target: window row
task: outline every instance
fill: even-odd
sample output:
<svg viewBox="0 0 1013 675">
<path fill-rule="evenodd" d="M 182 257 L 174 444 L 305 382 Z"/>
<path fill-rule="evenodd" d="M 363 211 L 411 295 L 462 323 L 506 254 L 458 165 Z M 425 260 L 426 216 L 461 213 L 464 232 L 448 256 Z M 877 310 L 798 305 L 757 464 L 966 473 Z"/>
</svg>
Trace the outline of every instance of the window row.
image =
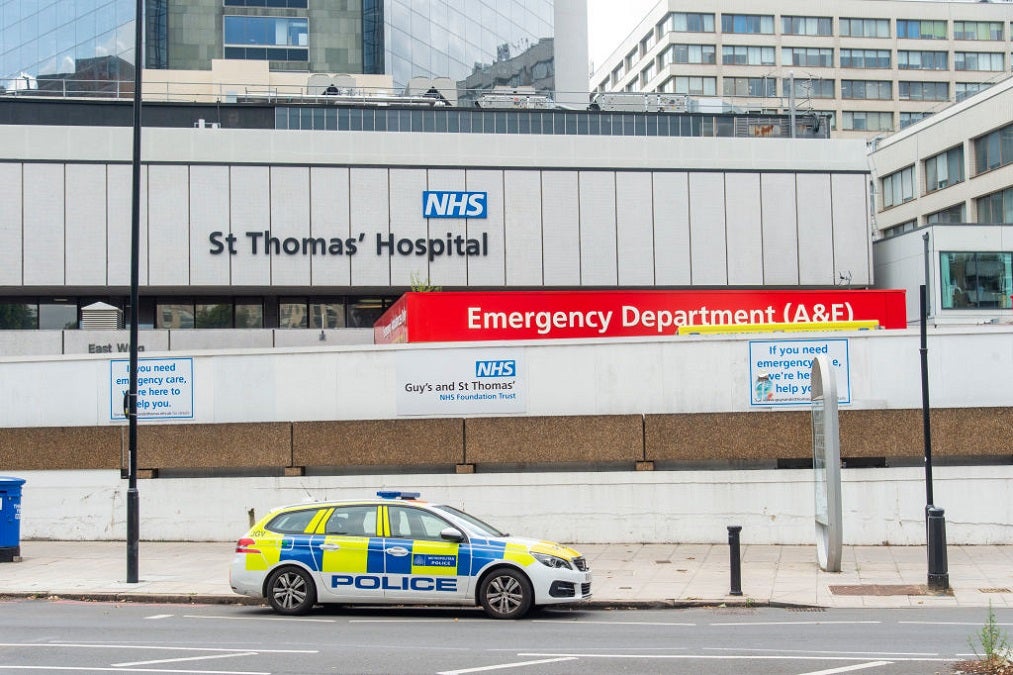
<svg viewBox="0 0 1013 675">
<path fill-rule="evenodd" d="M 711 13 L 675 12 L 669 14 L 657 25 L 657 33 L 676 32 L 711 33 L 715 31 L 715 15 Z M 780 20 L 780 31 L 782 35 L 833 36 L 833 17 L 823 16 L 801 16 L 781 15 Z M 725 33 L 756 34 L 773 34 L 775 23 L 774 15 L 720 14 L 721 31 Z M 948 20 L 896 19 L 896 37 L 906 39 L 946 40 L 948 36 Z M 841 37 L 891 38 L 891 20 L 883 18 L 860 18 L 842 17 L 837 20 Z M 1004 23 L 1000 21 L 969 21 L 953 20 L 953 39 L 975 41 L 1004 41 Z"/>
<path fill-rule="evenodd" d="M 672 64 L 694 64 L 715 65 L 717 61 L 715 45 L 677 44 L 668 45 L 658 58 L 658 62 L 662 67 Z M 721 49 L 721 65 L 776 66 L 775 47 L 766 46 L 723 45 Z M 892 69 L 893 53 L 889 50 L 841 48 L 840 53 L 840 67 L 859 69 Z M 896 54 L 897 68 L 903 70 L 923 70 L 944 71 L 949 70 L 949 51 L 924 51 L 898 50 Z M 834 48 L 792 47 L 781 47 L 781 65 L 832 68 L 834 64 Z M 1005 57 L 1003 53 L 981 52 L 955 52 L 952 57 L 955 71 L 977 71 L 998 72 L 1004 69 Z M 652 58 L 647 67 L 653 69 L 655 62 Z M 621 71 L 616 73 L 616 81 L 622 76 Z"/>
<path fill-rule="evenodd" d="M 184 297 L 142 298 L 139 322 L 143 328 L 172 329 L 221 329 L 300 328 L 313 329 L 336 328 L 369 328 L 397 298 L 391 297 L 362 298 L 352 297 L 302 297 L 273 298 L 249 297 Z M 129 306 L 126 298 L 82 298 L 74 299 L 12 298 L 0 298 L 0 330 L 75 330 L 81 327 L 81 309 L 99 300 L 122 311 Z M 129 321 L 129 313 L 123 320 Z"/>
<path fill-rule="evenodd" d="M 692 113 L 675 115 L 663 113 L 552 111 L 527 110 L 517 111 L 456 109 L 452 108 L 414 109 L 287 106 L 276 106 L 275 111 L 275 128 L 293 130 L 381 131 L 453 133 L 625 136 L 712 136 L 717 123 L 713 114 Z M 658 88 L 658 92 L 716 95 L 715 78 L 680 77 L 669 79 Z"/>
<path fill-rule="evenodd" d="M 973 141 L 975 157 L 975 167 L 976 173 L 980 173 L 1013 163 L 1013 124 L 1009 124 L 978 138 Z"/>
</svg>

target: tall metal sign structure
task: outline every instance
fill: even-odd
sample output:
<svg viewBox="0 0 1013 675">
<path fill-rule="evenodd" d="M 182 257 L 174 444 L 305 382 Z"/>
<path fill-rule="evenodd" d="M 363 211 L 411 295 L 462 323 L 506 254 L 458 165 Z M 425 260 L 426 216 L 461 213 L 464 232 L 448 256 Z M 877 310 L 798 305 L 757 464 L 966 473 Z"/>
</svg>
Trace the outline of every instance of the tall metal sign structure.
<svg viewBox="0 0 1013 675">
<path fill-rule="evenodd" d="M 834 371 L 825 356 L 817 356 L 813 359 L 811 374 L 811 400 L 816 539 L 818 560 L 821 569 L 830 572 L 841 572 L 842 532 L 841 480 L 840 471 L 840 443 L 837 388 Z"/>
</svg>

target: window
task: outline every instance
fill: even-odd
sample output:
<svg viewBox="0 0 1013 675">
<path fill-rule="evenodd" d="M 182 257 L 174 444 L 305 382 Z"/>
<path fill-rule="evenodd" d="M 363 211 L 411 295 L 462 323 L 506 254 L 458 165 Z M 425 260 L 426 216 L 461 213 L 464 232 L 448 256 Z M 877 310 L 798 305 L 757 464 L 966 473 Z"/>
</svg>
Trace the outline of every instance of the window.
<svg viewBox="0 0 1013 675">
<path fill-rule="evenodd" d="M 902 81 L 898 83 L 898 98 L 901 100 L 912 100 L 945 101 L 949 100 L 948 89 L 948 83 L 944 82 L 918 82 Z"/>
<path fill-rule="evenodd" d="M 752 34 L 773 34 L 774 17 L 770 15 L 721 14 L 721 21 L 722 32 L 727 33 Z"/>
<path fill-rule="evenodd" d="M 662 53 L 662 62 L 664 66 L 672 63 L 689 64 L 715 64 L 715 47 L 711 45 L 672 44 Z"/>
<path fill-rule="evenodd" d="M 1001 41 L 1004 39 L 1003 30 L 1003 25 L 1001 22 L 973 21 L 954 21 L 954 39 L 959 40 L 996 41 Z"/>
<path fill-rule="evenodd" d="M 747 65 L 762 65 L 767 66 L 775 64 L 775 51 L 773 47 L 727 45 L 722 47 L 722 64 Z"/>
<path fill-rule="evenodd" d="M 824 36 L 828 36 L 832 35 L 832 17 L 782 16 L 782 34 L 789 35 Z"/>
<path fill-rule="evenodd" d="M 703 32 L 714 33 L 714 14 L 692 13 L 671 13 L 662 24 L 663 30 L 674 32 Z"/>
<path fill-rule="evenodd" d="M 377 510 L 375 506 L 359 505 L 339 507 L 335 508 L 325 525 L 324 534 L 335 536 L 370 537 L 376 536 L 376 516 Z"/>
<path fill-rule="evenodd" d="M 1010 308 L 1010 294 L 1013 288 L 1013 252 L 941 252 L 940 257 L 940 284 L 943 300 L 942 309 L 982 309 Z"/>
<path fill-rule="evenodd" d="M 307 8 L 307 0 L 224 0 L 224 6 L 253 7 L 288 8 L 303 9 Z"/>
<path fill-rule="evenodd" d="M 224 36 L 224 55 L 226 59 L 266 60 L 289 61 L 308 61 L 308 24 L 306 18 L 268 17 L 256 16 L 224 16 L 223 20 Z"/>
<path fill-rule="evenodd" d="M 961 202 L 945 209 L 926 215 L 926 224 L 960 224 L 966 222 L 965 213 L 965 204 Z"/>
<path fill-rule="evenodd" d="M 674 78 L 674 88 L 671 93 L 698 95 L 707 95 L 711 96 L 716 95 L 716 78 L 712 77 L 698 77 L 678 76 Z"/>
<path fill-rule="evenodd" d="M 931 116 L 932 113 L 926 112 L 900 112 L 900 128 L 902 129 L 916 122 Z"/>
<path fill-rule="evenodd" d="M 925 161 L 926 192 L 929 193 L 955 184 L 964 181 L 964 161 L 963 146 L 957 146 L 947 151 L 931 157 Z"/>
<path fill-rule="evenodd" d="M 1001 53 L 985 52 L 954 52 L 954 69 L 958 71 L 985 71 L 1000 72 L 1004 70 L 1004 55 Z"/>
<path fill-rule="evenodd" d="M 833 67 L 833 49 L 829 48 L 811 48 L 789 47 L 782 47 L 781 52 L 782 56 L 781 61 L 782 65 L 829 67 Z"/>
<path fill-rule="evenodd" d="M 1009 224 L 1013 223 L 1013 188 L 1007 188 L 982 197 L 976 200 L 977 210 L 977 223 L 998 223 Z"/>
<path fill-rule="evenodd" d="M 642 87 L 646 87 L 647 83 L 655 76 L 656 72 L 655 63 L 653 59 L 651 59 L 646 67 L 640 72 L 640 82 Z"/>
<path fill-rule="evenodd" d="M 794 95 L 796 99 L 817 98 L 835 98 L 835 83 L 833 79 L 817 79 L 811 78 L 803 80 L 794 80 Z M 782 87 L 783 95 L 787 97 L 792 96 L 792 81 L 789 77 L 782 79 Z"/>
<path fill-rule="evenodd" d="M 424 539 L 440 541 L 442 530 L 452 526 L 449 522 L 431 513 L 416 508 L 392 505 L 388 507 L 390 526 L 390 535 L 397 538 L 414 539 Z"/>
<path fill-rule="evenodd" d="M 771 97 L 776 96 L 776 79 L 763 77 L 761 78 L 725 77 L 723 80 L 723 95 L 730 96 L 738 96 Z"/>
<path fill-rule="evenodd" d="M 233 320 L 232 316 L 233 310 L 232 304 L 227 302 L 208 302 L 204 303 L 196 303 L 194 309 L 194 328 L 232 328 L 233 324 Z"/>
<path fill-rule="evenodd" d="M 961 101 L 968 97 L 986 89 L 992 85 L 989 83 L 966 83 L 958 82 L 955 86 L 955 95 L 956 101 Z"/>
<path fill-rule="evenodd" d="M 155 327 L 162 329 L 243 328 L 263 328 L 263 301 L 259 298 L 243 298 L 239 299 L 219 298 L 200 298 L 192 300 L 188 298 L 169 298 L 156 301 Z"/>
<path fill-rule="evenodd" d="M 312 533 L 307 531 L 319 512 L 319 509 L 311 508 L 310 509 L 288 512 L 280 514 L 274 518 L 266 525 L 265 529 L 275 533 L 288 534 L 293 534 Z"/>
<path fill-rule="evenodd" d="M 886 176 L 882 180 L 882 194 L 883 210 L 914 199 L 914 166 L 910 166 Z M 845 121 L 849 114 L 845 112 Z"/>
<path fill-rule="evenodd" d="M 29 330 L 38 328 L 38 307 L 37 303 L 12 302 L 8 300 L 0 303 L 0 330 Z"/>
<path fill-rule="evenodd" d="M 890 38 L 890 19 L 848 18 L 840 18 L 840 36 L 886 38 Z"/>
<path fill-rule="evenodd" d="M 841 97 L 845 99 L 859 99 L 892 100 L 892 83 L 887 81 L 846 80 L 841 80 Z"/>
<path fill-rule="evenodd" d="M 625 68 L 627 72 L 628 72 L 634 69 L 634 65 L 638 62 L 638 52 L 637 48 L 633 48 L 626 56 L 624 60 Z"/>
<path fill-rule="evenodd" d="M 975 162 L 975 173 L 980 173 L 1013 163 L 1013 123 L 1002 128 L 985 135 L 974 140 Z"/>
<path fill-rule="evenodd" d="M 655 34 L 653 30 L 645 36 L 640 42 L 640 52 L 641 56 L 646 55 L 655 44 Z"/>
<path fill-rule="evenodd" d="M 898 50 L 897 54 L 898 66 L 899 69 L 944 70 L 948 70 L 948 54 L 944 51 L 916 51 Z"/>
<path fill-rule="evenodd" d="M 897 19 L 897 37 L 911 39 L 946 39 L 947 35 L 947 22 L 944 20 L 913 20 Z"/>
<path fill-rule="evenodd" d="M 891 67 L 890 64 L 891 52 L 889 50 L 840 49 L 840 68 L 851 68 L 874 69 L 878 68 L 887 69 Z"/>
</svg>

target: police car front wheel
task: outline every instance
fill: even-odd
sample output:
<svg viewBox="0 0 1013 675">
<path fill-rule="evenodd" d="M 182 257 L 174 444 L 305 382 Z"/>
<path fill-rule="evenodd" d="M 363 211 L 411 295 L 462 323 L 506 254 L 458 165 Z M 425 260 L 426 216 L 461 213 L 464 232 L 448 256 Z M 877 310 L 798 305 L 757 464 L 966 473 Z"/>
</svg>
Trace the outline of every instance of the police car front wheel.
<svg viewBox="0 0 1013 675">
<path fill-rule="evenodd" d="M 483 581 L 481 585 L 479 598 L 482 606 L 488 616 L 495 619 L 517 619 L 526 614 L 532 606 L 533 598 L 533 591 L 530 583 L 524 574 L 511 568 L 501 568 L 491 572 Z"/>
<path fill-rule="evenodd" d="M 315 586 L 310 576 L 305 570 L 295 567 L 285 567 L 277 570 L 271 574 L 267 586 L 267 598 L 270 605 L 277 613 L 288 615 L 297 615 L 304 614 L 309 611 L 315 602 L 316 596 Z"/>
</svg>

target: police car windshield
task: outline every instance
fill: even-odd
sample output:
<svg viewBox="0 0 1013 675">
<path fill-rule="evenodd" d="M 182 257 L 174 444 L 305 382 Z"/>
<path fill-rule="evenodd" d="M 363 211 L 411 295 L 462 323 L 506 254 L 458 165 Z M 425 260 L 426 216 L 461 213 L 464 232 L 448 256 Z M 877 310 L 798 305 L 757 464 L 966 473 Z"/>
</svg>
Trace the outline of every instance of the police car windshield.
<svg viewBox="0 0 1013 675">
<path fill-rule="evenodd" d="M 492 526 L 464 512 L 452 507 L 445 505 L 432 505 L 434 509 L 442 512 L 463 523 L 471 533 L 482 536 L 497 537 L 504 537 L 509 534 L 501 532 Z"/>
</svg>

